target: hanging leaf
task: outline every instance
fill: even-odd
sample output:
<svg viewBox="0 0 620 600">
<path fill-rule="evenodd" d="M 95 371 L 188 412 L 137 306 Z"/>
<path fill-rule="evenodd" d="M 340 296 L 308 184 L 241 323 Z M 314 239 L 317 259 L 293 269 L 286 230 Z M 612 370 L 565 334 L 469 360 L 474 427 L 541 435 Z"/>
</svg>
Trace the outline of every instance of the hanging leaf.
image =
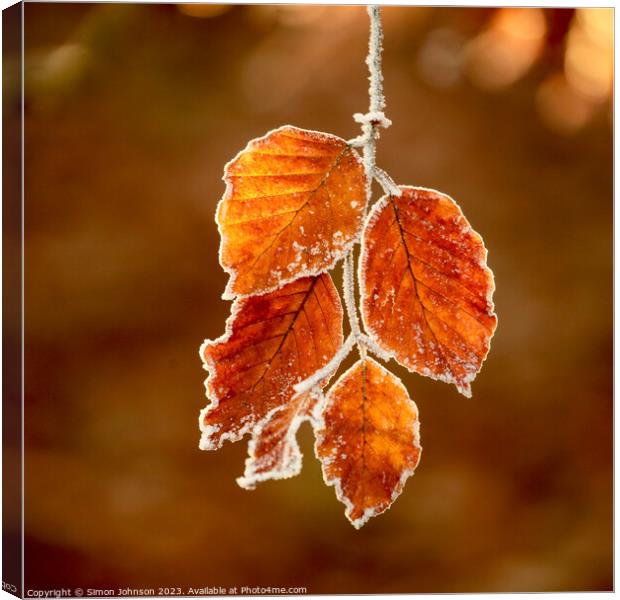
<svg viewBox="0 0 620 600">
<path fill-rule="evenodd" d="M 323 421 L 317 429 L 316 453 L 321 462 L 326 484 L 335 486 L 338 499 L 345 504 L 347 517 L 356 528 L 360 528 L 369 518 L 385 511 L 402 491 L 405 482 L 417 466 L 420 456 L 418 411 L 400 380 L 370 358 L 358 362 L 338 380 L 328 392 Z"/>
<path fill-rule="evenodd" d="M 486 357 L 497 322 L 492 299 L 494 288 L 493 274 L 486 264 L 486 250 L 481 237 L 473 230 L 454 201 L 446 195 L 422 188 L 402 187 L 400 196 L 387 195 L 373 207 L 363 235 L 360 277 L 363 319 L 367 329 L 378 345 L 411 371 L 456 385 L 458 390 L 466 396 L 471 396 L 470 383 L 475 377 Z"/>
<path fill-rule="evenodd" d="M 247 489 L 253 489 L 257 483 L 265 480 L 290 478 L 299 474 L 302 466 L 302 454 L 296 439 L 296 434 L 302 422 L 310 419 L 317 400 L 312 394 L 307 393 L 294 398 L 287 404 L 273 410 L 255 427 L 249 446 L 249 456 L 247 460 L 244 475 L 236 480 L 240 486 Z"/>
<path fill-rule="evenodd" d="M 234 302 L 224 335 L 215 341 L 205 341 L 200 351 L 204 366 L 209 372 L 206 387 L 211 404 L 200 413 L 201 435 L 200 449 L 211 450 L 219 448 L 225 440 L 237 441 L 269 415 L 273 418 L 275 409 L 287 407 L 294 394 L 293 386 L 325 365 L 342 345 L 342 308 L 338 294 L 329 275 L 323 274 L 316 277 L 302 278 L 266 295 L 239 299 Z M 292 422 L 296 419 L 295 411 L 289 414 Z M 260 439 L 264 426 L 254 437 Z"/>
<path fill-rule="evenodd" d="M 366 185 L 363 166 L 357 154 L 344 140 L 332 135 L 285 126 L 249 143 L 225 168 L 224 179 L 228 187 L 217 209 L 217 220 L 221 234 L 220 263 L 231 276 L 223 297 L 231 299 L 238 295 L 251 295 L 264 293 L 302 276 L 316 275 L 329 269 L 346 253 L 359 234 L 365 205 Z"/>
</svg>

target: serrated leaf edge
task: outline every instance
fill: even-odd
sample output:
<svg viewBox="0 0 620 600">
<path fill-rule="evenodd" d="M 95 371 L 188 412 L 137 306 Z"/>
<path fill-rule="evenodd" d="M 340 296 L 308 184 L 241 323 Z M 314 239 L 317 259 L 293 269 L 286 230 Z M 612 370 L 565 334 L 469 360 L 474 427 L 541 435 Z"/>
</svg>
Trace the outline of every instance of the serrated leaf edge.
<svg viewBox="0 0 620 600">
<path fill-rule="evenodd" d="M 340 478 L 336 477 L 330 478 L 319 455 L 318 447 L 324 438 L 319 432 L 325 428 L 324 413 L 330 400 L 331 391 L 339 382 L 347 377 L 362 361 L 358 360 L 337 379 L 317 408 L 317 416 L 313 423 L 315 438 L 314 450 L 316 458 L 320 461 L 324 483 L 328 486 L 334 487 L 337 499 L 345 506 L 345 516 L 355 529 L 360 529 L 370 518 L 382 514 L 388 510 L 403 491 L 405 483 L 415 472 L 420 462 L 423 448 L 420 443 L 420 426 L 419 411 L 416 403 L 410 396 L 407 389 L 399 378 L 374 359 L 368 357 L 364 360 L 372 362 L 382 371 L 395 381 L 415 408 L 417 417 L 412 430 L 413 435 L 412 443 L 419 451 L 419 456 L 415 466 L 411 468 L 404 469 L 398 483 L 392 493 L 388 504 L 381 510 L 376 507 L 367 508 L 359 519 L 351 519 L 350 514 L 354 509 L 354 504 L 345 494 L 342 487 Z"/>
<path fill-rule="evenodd" d="M 471 231 L 479 237 L 484 253 L 484 263 L 490 274 L 491 284 L 486 298 L 491 310 L 496 317 L 493 295 L 496 289 L 494 273 L 487 263 L 488 251 L 485 245 L 483 237 L 472 227 L 460 206 L 452 197 L 445 193 L 434 189 L 420 186 L 399 185 L 400 190 L 424 191 L 438 194 L 448 199 L 459 209 Z M 365 233 L 371 222 L 388 203 L 391 195 L 385 194 L 373 204 L 364 221 L 362 231 L 360 256 L 357 267 L 358 286 L 361 294 L 365 288 L 365 276 L 367 257 L 364 242 Z M 455 385 L 460 394 L 468 398 L 472 398 L 471 386 L 469 385 L 481 371 L 483 365 L 490 351 L 493 336 L 490 336 L 488 349 L 481 361 L 478 370 L 467 375 L 463 381 L 467 387 L 461 387 L 453 376 L 443 377 L 430 373 L 426 376 L 433 380 Z M 379 335 L 366 320 L 363 310 L 360 310 L 363 325 L 370 339 L 391 358 L 410 372 L 419 374 L 398 360 L 395 354 L 382 341 Z M 363 296 L 360 301 L 363 303 Z"/>
</svg>

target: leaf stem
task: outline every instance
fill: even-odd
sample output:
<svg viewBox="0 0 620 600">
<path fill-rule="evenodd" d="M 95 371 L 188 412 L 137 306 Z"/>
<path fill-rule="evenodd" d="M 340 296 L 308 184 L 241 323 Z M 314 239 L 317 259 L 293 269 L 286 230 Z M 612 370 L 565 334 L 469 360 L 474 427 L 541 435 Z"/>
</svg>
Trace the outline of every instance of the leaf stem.
<svg viewBox="0 0 620 600">
<path fill-rule="evenodd" d="M 351 333 L 358 348 L 359 353 L 362 360 L 366 359 L 366 348 L 360 326 L 355 297 L 355 287 L 354 264 L 353 247 L 344 258 L 343 271 L 343 288 L 345 304 L 349 323 L 351 329 Z"/>
<path fill-rule="evenodd" d="M 382 188 L 387 195 L 396 196 L 401 196 L 402 192 L 401 190 L 390 176 L 382 169 L 376 166 L 375 167 L 375 178 Z"/>
</svg>

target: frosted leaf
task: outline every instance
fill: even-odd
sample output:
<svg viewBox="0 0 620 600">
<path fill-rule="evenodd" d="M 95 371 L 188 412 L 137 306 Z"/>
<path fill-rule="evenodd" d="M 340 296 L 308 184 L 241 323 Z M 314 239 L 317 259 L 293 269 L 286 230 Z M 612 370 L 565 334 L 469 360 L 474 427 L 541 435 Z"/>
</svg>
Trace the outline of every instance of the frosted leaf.
<svg viewBox="0 0 620 600">
<path fill-rule="evenodd" d="M 407 479 L 414 471 L 420 459 L 419 426 L 417 407 L 410 399 L 406 390 L 399 380 L 373 360 L 367 358 L 358 362 L 337 381 L 328 393 L 322 419 L 316 425 L 316 453 L 322 464 L 323 475 L 326 483 L 335 487 L 338 499 L 345 504 L 347 517 L 357 529 L 370 518 L 386 511 L 401 492 Z"/>
<path fill-rule="evenodd" d="M 330 269 L 344 256 L 359 237 L 365 206 L 366 182 L 363 165 L 357 153 L 343 140 L 333 135 L 284 126 L 250 142 L 225 168 L 226 191 L 218 206 L 216 218 L 221 236 L 220 263 L 231 276 L 223 298 L 265 293 L 300 277 L 315 275 Z"/>
<path fill-rule="evenodd" d="M 287 405 L 275 408 L 254 428 L 248 448 L 249 456 L 246 461 L 245 471 L 243 476 L 237 479 L 238 484 L 245 489 L 254 489 L 257 483 L 268 480 L 286 479 L 298 475 L 302 466 L 302 455 L 296 437 L 299 426 L 306 420 L 310 421 L 318 398 L 311 393 L 306 393 L 291 400 Z"/>
<path fill-rule="evenodd" d="M 239 299 L 234 302 L 224 335 L 213 341 L 205 341 L 200 350 L 204 368 L 210 372 L 205 384 L 210 403 L 200 414 L 201 437 L 200 449 L 215 450 L 226 440 L 235 441 L 250 431 L 275 409 L 288 406 L 294 394 L 294 386 L 324 366 L 339 350 L 342 344 L 342 307 L 337 292 L 329 275 L 323 274 L 316 277 L 302 278 L 266 295 Z"/>
<path fill-rule="evenodd" d="M 373 208 L 368 217 L 363 236 L 360 266 L 360 285 L 362 293 L 362 315 L 365 328 L 377 345 L 410 370 L 431 378 L 455 384 L 460 392 L 467 396 L 471 395 L 470 382 L 475 378 L 488 352 L 497 321 L 492 300 L 494 287 L 493 274 L 486 265 L 486 251 L 482 239 L 471 227 L 454 201 L 444 194 L 422 188 L 402 187 L 400 196 L 385 195 Z"/>
</svg>

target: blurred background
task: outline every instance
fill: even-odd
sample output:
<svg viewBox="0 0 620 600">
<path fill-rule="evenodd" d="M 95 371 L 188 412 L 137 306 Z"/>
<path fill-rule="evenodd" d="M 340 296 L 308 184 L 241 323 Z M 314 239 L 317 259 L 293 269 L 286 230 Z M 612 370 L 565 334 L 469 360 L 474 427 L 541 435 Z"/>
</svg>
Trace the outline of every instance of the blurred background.
<svg viewBox="0 0 620 600">
<path fill-rule="evenodd" d="M 467 401 L 451 387 L 413 375 L 391 363 L 420 409 L 424 452 L 420 466 L 391 510 L 355 532 L 343 516 L 343 507 L 323 483 L 307 423 L 299 434 L 306 461 L 301 476 L 243 492 L 234 481 L 243 469 L 247 443 L 228 444 L 217 453 L 199 452 L 198 412 L 206 403 L 198 348 L 203 339 L 221 335 L 230 304 L 219 299 L 227 279 L 218 262 L 214 209 L 224 190 L 222 168 L 250 139 L 284 123 L 350 138 L 360 133 L 351 114 L 367 110 L 367 16 L 363 7 L 25 3 L 26 435 L 25 471 L 26 587 L 305 586 L 310 593 L 444 592 L 606 590 L 612 589 L 612 156 L 613 16 L 612 9 L 489 9 L 398 7 L 384 9 L 386 114 L 395 124 L 379 140 L 378 161 L 398 182 L 436 188 L 454 197 L 486 243 L 497 283 L 496 302 L 499 324 L 490 355 Z M 13 88 L 12 110 L 19 119 L 19 89 Z"/>
</svg>

